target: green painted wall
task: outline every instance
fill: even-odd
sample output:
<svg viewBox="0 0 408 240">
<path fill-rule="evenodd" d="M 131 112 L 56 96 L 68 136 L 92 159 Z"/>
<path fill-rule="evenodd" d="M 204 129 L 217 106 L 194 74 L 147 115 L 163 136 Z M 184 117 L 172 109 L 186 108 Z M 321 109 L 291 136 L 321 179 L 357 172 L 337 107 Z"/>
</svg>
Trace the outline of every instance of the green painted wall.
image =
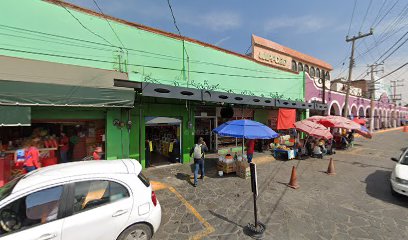
<svg viewBox="0 0 408 240">
<path fill-rule="evenodd" d="M 299 99 L 304 99 L 304 92 L 303 75 L 286 72 L 271 68 L 246 59 L 191 42 L 184 42 L 155 33 L 138 29 L 134 27 L 111 21 L 111 25 L 120 38 L 127 50 L 121 51 L 119 47 L 120 43 L 109 26 L 105 19 L 74 10 L 68 9 L 82 24 L 93 31 L 96 35 L 82 27 L 74 17 L 65 9 L 60 6 L 38 0 L 1 0 L 0 9 L 8 9 L 0 14 L 0 55 L 11 56 L 106 69 L 127 71 L 131 80 L 154 82 L 179 86 L 214 88 L 220 91 L 229 91 L 263 96 L 278 95 L 282 98 Z M 187 53 L 189 57 L 188 63 L 186 57 Z"/>
<path fill-rule="evenodd" d="M 178 118 L 182 120 L 181 132 L 182 150 L 181 155 L 183 163 L 189 163 L 190 159 L 189 152 L 194 143 L 194 127 L 195 123 L 194 118 L 192 113 L 193 111 L 191 105 L 187 111 L 186 105 L 167 103 L 157 103 L 157 101 L 152 102 L 150 101 L 144 102 L 141 107 L 142 115 L 141 122 L 139 116 L 140 109 L 138 105 L 132 111 L 132 118 L 134 122 L 131 133 L 130 140 L 130 155 L 132 158 L 139 159 L 139 128 L 141 131 L 141 137 L 142 141 L 141 148 L 141 162 L 143 167 L 145 167 L 145 117 L 171 117 Z M 189 120 L 192 124 L 193 128 L 189 129 L 188 125 Z"/>
</svg>

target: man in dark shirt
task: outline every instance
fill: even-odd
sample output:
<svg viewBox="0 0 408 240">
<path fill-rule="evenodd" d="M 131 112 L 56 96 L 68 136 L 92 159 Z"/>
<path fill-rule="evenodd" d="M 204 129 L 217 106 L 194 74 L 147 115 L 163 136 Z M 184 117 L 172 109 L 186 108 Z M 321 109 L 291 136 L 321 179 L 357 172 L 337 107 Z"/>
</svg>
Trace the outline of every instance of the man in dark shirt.
<svg viewBox="0 0 408 240">
<path fill-rule="evenodd" d="M 201 173 L 201 179 L 204 179 L 204 166 L 205 152 L 209 151 L 208 150 L 208 148 L 202 137 L 200 137 L 197 144 L 195 144 L 192 148 L 189 155 L 194 157 L 194 166 L 195 164 L 194 173 L 194 187 L 196 187 L 198 182 L 197 178 L 199 169 L 200 169 Z"/>
</svg>

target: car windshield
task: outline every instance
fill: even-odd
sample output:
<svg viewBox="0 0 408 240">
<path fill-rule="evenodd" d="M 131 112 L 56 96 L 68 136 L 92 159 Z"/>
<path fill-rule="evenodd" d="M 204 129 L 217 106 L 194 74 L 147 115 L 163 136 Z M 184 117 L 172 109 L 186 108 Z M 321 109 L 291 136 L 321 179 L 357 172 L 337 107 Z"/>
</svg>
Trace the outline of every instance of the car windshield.
<svg viewBox="0 0 408 240">
<path fill-rule="evenodd" d="M 8 183 L 2 187 L 0 189 L 0 201 L 1 201 L 7 197 L 11 194 L 13 190 L 16 185 L 20 180 L 23 176 L 19 176 Z"/>
<path fill-rule="evenodd" d="M 403 152 L 400 159 L 401 159 L 399 163 L 404 165 L 408 165 L 408 150 L 404 152 Z"/>
</svg>

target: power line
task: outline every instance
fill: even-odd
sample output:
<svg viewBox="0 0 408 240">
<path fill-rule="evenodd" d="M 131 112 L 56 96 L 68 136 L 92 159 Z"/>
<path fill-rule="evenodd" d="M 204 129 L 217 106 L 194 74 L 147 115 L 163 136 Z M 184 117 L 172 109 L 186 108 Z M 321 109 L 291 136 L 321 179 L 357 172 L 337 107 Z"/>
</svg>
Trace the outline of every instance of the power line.
<svg viewBox="0 0 408 240">
<path fill-rule="evenodd" d="M 361 33 L 361 30 L 364 24 L 370 8 L 371 8 L 372 2 L 372 0 L 370 0 L 369 4 L 367 8 L 366 12 L 361 25 L 359 30 Z"/>
<path fill-rule="evenodd" d="M 408 38 L 403 42 L 395 49 L 386 57 L 382 60 L 384 62 L 386 60 L 400 48 L 408 41 Z"/>
<path fill-rule="evenodd" d="M 77 22 L 85 29 L 94 35 L 100 38 L 109 44 L 109 45 L 114 46 L 113 44 L 106 39 L 100 35 L 94 32 L 84 25 L 78 18 L 73 15 L 71 11 L 70 11 L 61 3 L 58 4 L 65 9 L 74 19 L 76 19 Z"/>
<path fill-rule="evenodd" d="M 124 49 L 125 49 L 125 47 L 123 43 L 114 29 L 107 18 L 106 19 L 105 15 L 102 10 L 99 6 L 96 0 L 93 0 L 94 3 L 100 12 L 103 16 L 104 20 L 105 19 L 112 31 L 115 35 L 118 40 L 121 44 Z"/>
<path fill-rule="evenodd" d="M 396 1 L 392 6 L 386 13 L 379 21 L 380 22 L 378 22 L 373 26 L 374 28 L 379 25 L 390 12 L 396 5 L 399 1 L 400 0 L 396 0 Z"/>
<path fill-rule="evenodd" d="M 87 58 L 70 56 L 55 54 L 37 52 L 20 50 L 16 49 L 2 48 L 0 46 L 0 50 L 9 51 L 32 54 L 49 56 L 66 58 L 79 60 L 90 61 L 105 63 L 117 63 L 115 62 L 110 61 L 95 59 Z M 215 72 L 195 71 L 190 71 L 190 72 L 199 74 L 218 75 L 222 76 L 241 77 L 249 78 L 266 79 L 301 79 L 298 77 L 281 77 L 257 76 L 245 75 L 233 74 L 219 73 Z M 136 64 L 128 63 L 124 63 L 127 65 L 156 69 L 168 70 L 175 71 L 180 71 L 180 69 L 165 67 L 149 65 Z"/>
<path fill-rule="evenodd" d="M 0 24 L 0 27 L 11 29 L 23 32 L 33 33 L 35 34 L 48 36 L 75 41 L 98 45 L 109 47 L 121 48 L 118 46 L 108 45 L 103 43 L 97 42 L 81 39 L 53 34 L 32 30 L 9 26 Z M 228 68 L 244 70 L 263 73 L 272 73 L 277 75 L 281 74 L 273 71 L 266 71 L 254 69 L 239 67 L 228 65 L 213 63 L 204 61 L 196 60 L 191 60 L 192 63 L 211 65 L 223 67 Z M 125 50 L 149 54 L 151 55 L 159 56 L 170 59 L 182 60 L 182 58 L 177 57 L 168 55 L 151 52 L 143 50 L 130 48 L 125 48 Z M 75 43 L 70 43 L 66 41 L 62 42 L 55 42 L 60 44 L 81 47 L 98 50 L 105 51 L 110 51 L 112 50 L 87 45 L 83 45 Z M 29 37 L 0 33 L 0 35 L 6 35 L 23 38 L 27 38 Z M 32 38 L 31 39 L 40 41 L 51 42 L 49 37 L 47 40 Z M 136 54 L 129 53 L 129 55 L 134 55 Z M 147 56 L 145 55 L 139 55 L 140 56 Z M 155 57 L 151 56 L 149 57 Z"/>
<path fill-rule="evenodd" d="M 383 0 L 383 3 L 380 8 L 377 14 L 377 15 L 371 25 L 372 28 L 374 24 L 376 22 L 378 18 L 381 14 L 383 7 L 384 9 L 385 4 L 387 1 L 388 0 Z"/>
<path fill-rule="evenodd" d="M 173 19 L 173 24 L 174 22 L 175 27 L 177 30 L 180 36 L 181 36 L 181 33 L 179 29 L 174 15 L 170 1 L 171 0 L 167 0 L 168 5 Z"/>
<path fill-rule="evenodd" d="M 398 71 L 408 65 L 408 62 L 406 62 L 406 63 L 395 69 L 389 73 L 374 81 L 374 83 L 379 81 L 392 74 Z"/>
<path fill-rule="evenodd" d="M 347 35 L 349 35 L 352 23 L 354 17 L 355 7 L 356 9 L 357 0 L 355 0 L 354 3 L 354 4 L 351 17 L 350 21 Z"/>
</svg>

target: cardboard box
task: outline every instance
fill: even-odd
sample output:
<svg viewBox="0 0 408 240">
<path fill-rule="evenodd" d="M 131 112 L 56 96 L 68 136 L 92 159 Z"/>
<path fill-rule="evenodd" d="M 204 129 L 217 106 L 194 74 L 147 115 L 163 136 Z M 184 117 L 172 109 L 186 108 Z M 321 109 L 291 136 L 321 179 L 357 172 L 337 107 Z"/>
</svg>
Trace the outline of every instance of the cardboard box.
<svg viewBox="0 0 408 240">
<path fill-rule="evenodd" d="M 250 170 L 249 163 L 248 163 L 244 161 L 238 161 L 237 164 L 237 170 L 236 172 L 237 176 L 238 176 L 244 179 L 248 179 L 250 176 Z"/>
<path fill-rule="evenodd" d="M 220 160 L 217 164 L 217 169 L 218 171 L 222 171 L 227 174 L 230 173 L 236 172 L 237 171 L 236 164 L 235 162 L 230 163 L 220 162 Z"/>
</svg>

